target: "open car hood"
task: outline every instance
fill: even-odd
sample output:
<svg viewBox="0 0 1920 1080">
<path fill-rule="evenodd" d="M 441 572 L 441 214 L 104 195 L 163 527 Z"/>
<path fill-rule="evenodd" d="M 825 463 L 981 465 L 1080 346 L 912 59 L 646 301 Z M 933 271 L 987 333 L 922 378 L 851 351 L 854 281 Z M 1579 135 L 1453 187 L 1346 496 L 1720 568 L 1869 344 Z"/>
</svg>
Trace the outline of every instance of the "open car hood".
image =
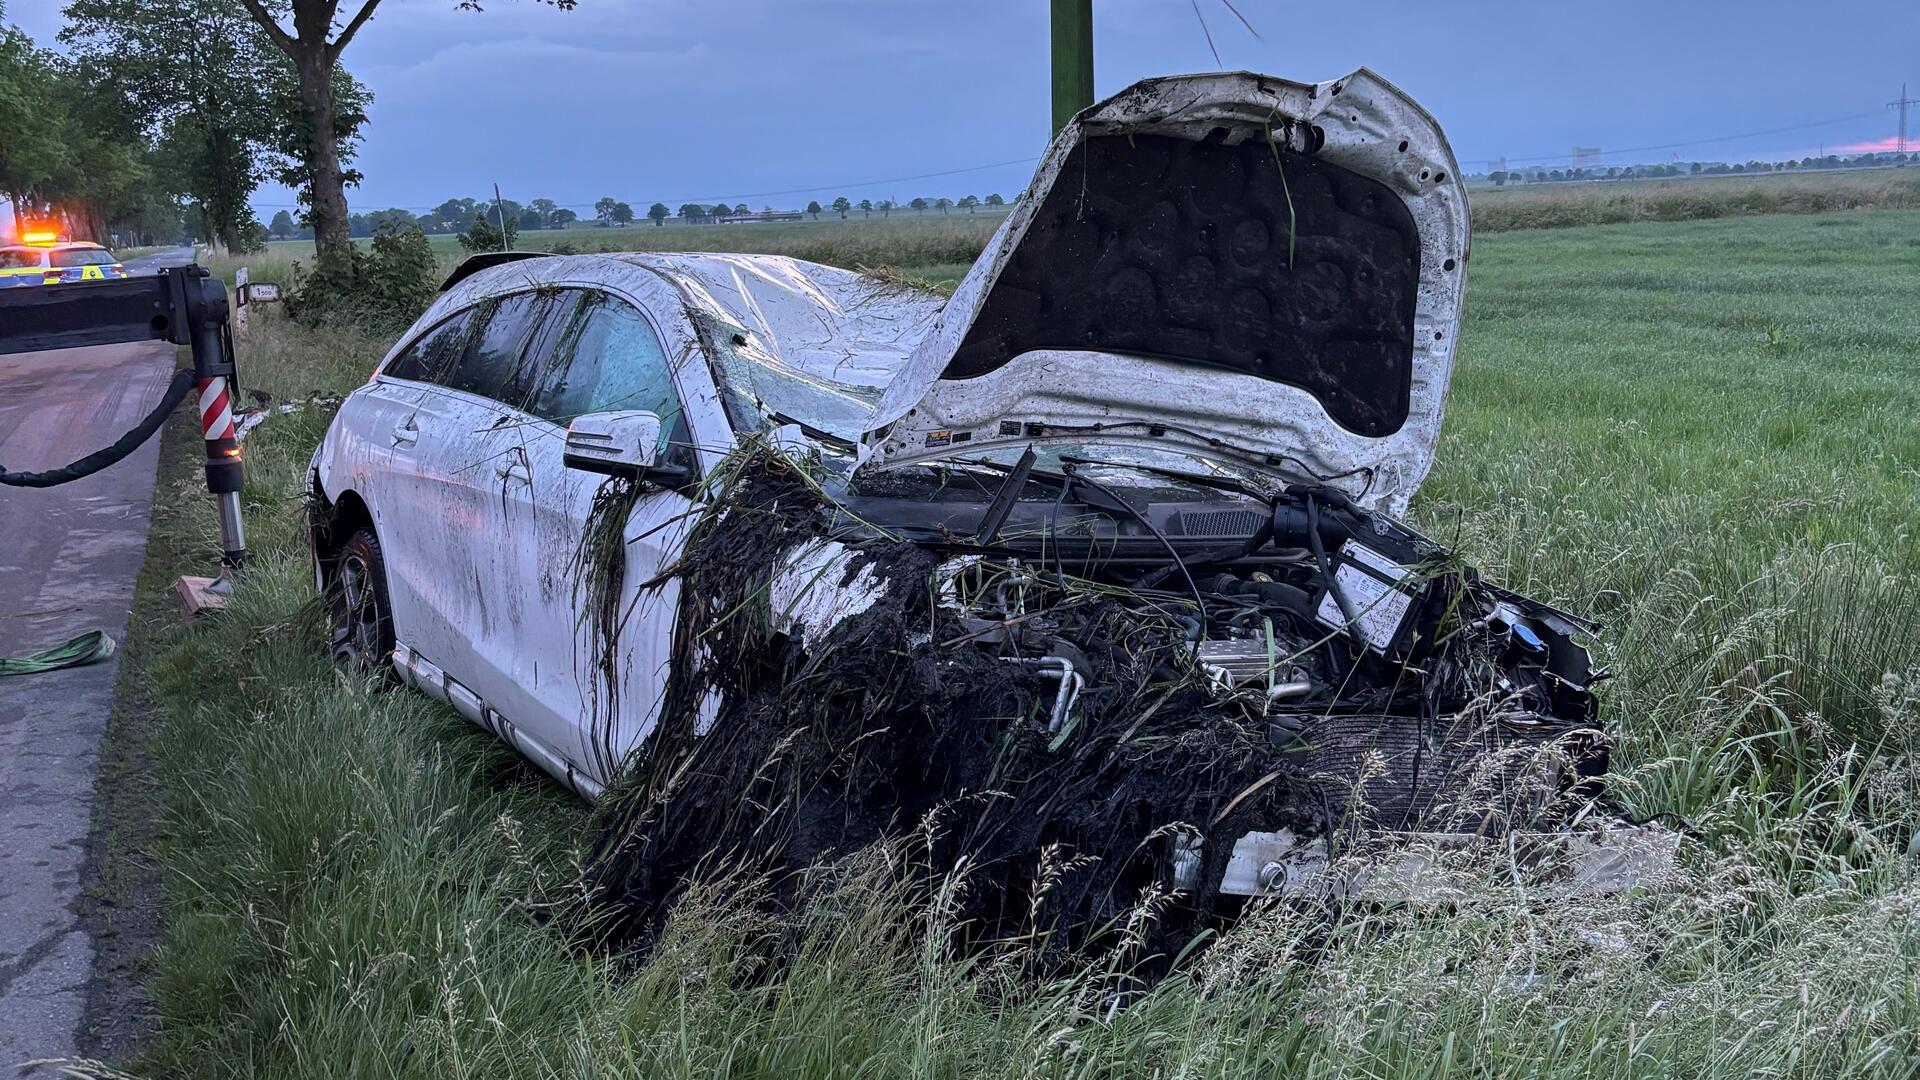
<svg viewBox="0 0 1920 1080">
<path fill-rule="evenodd" d="M 1468 240 L 1467 202 L 1452 152 L 1435 120 L 1399 90 L 1366 69 L 1312 85 L 1239 72 L 1146 80 L 1082 112 L 1056 136 L 1027 190 L 884 394 L 862 439 L 865 469 L 1031 444 L 1129 443 L 1188 453 L 1291 481 L 1333 483 L 1372 508 L 1400 514 L 1428 471 L 1440 427 L 1459 323 Z"/>
</svg>

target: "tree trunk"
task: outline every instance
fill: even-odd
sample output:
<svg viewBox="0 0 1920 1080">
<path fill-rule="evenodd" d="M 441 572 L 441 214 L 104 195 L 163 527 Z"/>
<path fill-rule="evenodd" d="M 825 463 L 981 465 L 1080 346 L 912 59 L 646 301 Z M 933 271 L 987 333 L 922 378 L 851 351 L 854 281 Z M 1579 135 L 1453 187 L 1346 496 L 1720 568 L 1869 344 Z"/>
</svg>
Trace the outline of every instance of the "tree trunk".
<svg viewBox="0 0 1920 1080">
<path fill-rule="evenodd" d="M 295 60 L 298 77 L 300 102 L 306 121 L 306 161 L 310 180 L 317 273 L 350 283 L 353 274 L 352 251 L 347 204 L 334 129 L 333 67 L 325 45 L 303 47 Z"/>
</svg>

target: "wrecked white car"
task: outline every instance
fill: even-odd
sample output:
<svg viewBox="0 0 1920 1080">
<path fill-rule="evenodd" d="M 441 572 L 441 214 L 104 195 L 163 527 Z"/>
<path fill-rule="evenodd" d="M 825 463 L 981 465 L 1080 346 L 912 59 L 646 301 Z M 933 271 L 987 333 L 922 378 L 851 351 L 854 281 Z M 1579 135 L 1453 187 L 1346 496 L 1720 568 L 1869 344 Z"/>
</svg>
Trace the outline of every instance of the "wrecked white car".
<svg viewBox="0 0 1920 1080">
<path fill-rule="evenodd" d="M 704 858 L 728 854 L 796 870 L 892 831 L 922 829 L 933 866 L 973 865 L 980 908 L 1100 922 L 1152 887 L 1185 897 L 1195 920 L 1260 893 L 1361 888 L 1327 872 L 1329 845 L 1359 834 L 1482 836 L 1557 828 L 1606 769 L 1583 621 L 1494 586 L 1397 518 L 1428 471 L 1442 420 L 1468 260 L 1467 198 L 1434 120 L 1383 79 L 1365 71 L 1313 85 L 1239 73 L 1149 80 L 1089 109 L 1057 136 L 1029 188 L 950 300 L 851 272 L 766 255 L 650 254 L 474 258 L 341 410 L 313 462 L 314 546 L 342 660 L 396 669 L 589 798 L 607 793 L 597 879 L 651 918 Z M 1629 884 L 1639 853 L 1583 835 L 1556 874 L 1601 889 Z"/>
</svg>

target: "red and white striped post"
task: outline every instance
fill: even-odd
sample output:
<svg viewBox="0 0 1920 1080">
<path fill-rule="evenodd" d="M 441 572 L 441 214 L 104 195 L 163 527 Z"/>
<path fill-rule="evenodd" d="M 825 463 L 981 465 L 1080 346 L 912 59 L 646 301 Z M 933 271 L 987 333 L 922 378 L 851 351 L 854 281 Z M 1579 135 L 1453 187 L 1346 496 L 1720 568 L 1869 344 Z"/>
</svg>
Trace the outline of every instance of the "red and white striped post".
<svg viewBox="0 0 1920 1080">
<path fill-rule="evenodd" d="M 245 565 L 246 552 L 239 496 L 245 481 L 232 400 L 235 372 L 229 335 L 226 290 L 215 280 L 186 292 L 196 379 L 198 412 L 206 452 L 205 473 L 209 492 L 216 497 L 222 540 L 222 573 L 211 587 L 218 594 L 230 590 L 230 577 Z"/>
</svg>

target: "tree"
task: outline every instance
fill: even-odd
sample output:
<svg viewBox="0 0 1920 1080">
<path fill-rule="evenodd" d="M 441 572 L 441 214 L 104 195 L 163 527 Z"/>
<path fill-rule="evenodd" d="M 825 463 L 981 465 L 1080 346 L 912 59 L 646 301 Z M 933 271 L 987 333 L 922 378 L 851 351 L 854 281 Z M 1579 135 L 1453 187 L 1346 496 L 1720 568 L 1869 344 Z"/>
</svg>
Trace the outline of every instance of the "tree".
<svg viewBox="0 0 1920 1080">
<path fill-rule="evenodd" d="M 538 214 L 544 226 L 551 222 L 552 216 L 558 208 L 557 204 L 552 200 L 547 198 L 537 198 L 529 201 L 528 208 Z"/>
<path fill-rule="evenodd" d="M 296 229 L 290 213 L 286 209 L 281 209 L 274 214 L 269 228 L 271 234 L 274 238 L 283 240 L 290 239 L 294 236 Z"/>
<path fill-rule="evenodd" d="M 997 207 L 1005 205 L 1005 200 L 997 192 L 989 195 L 985 198 L 985 205 L 992 207 Z"/>
<path fill-rule="evenodd" d="M 431 211 L 431 220 L 434 226 L 432 231 L 447 232 L 460 232 L 469 227 L 478 213 L 476 200 L 469 198 L 447 200 Z"/>
<path fill-rule="evenodd" d="M 839 196 L 834 199 L 830 207 L 838 214 L 840 218 L 845 219 L 848 215 L 852 205 L 850 201 L 844 196 Z"/>
<path fill-rule="evenodd" d="M 17 221 L 22 216 L 63 218 L 68 231 L 77 237 L 109 240 L 114 233 L 181 236 L 181 217 L 173 188 L 157 179 L 166 171 L 164 156 L 151 137 L 147 117 L 125 87 L 103 78 L 85 62 L 38 48 L 25 33 L 0 26 L 0 193 L 11 200 Z M 247 228 L 236 230 L 240 244 L 253 244 L 259 229 L 245 205 L 239 209 Z"/>
<path fill-rule="evenodd" d="M 894 207 L 894 202 L 890 199 L 880 201 L 878 205 L 883 214 L 883 220 L 890 216 L 890 212 Z"/>
<path fill-rule="evenodd" d="M 1508 177 L 1508 172 L 1497 170 L 1490 172 L 1489 177 L 1490 181 L 1496 186 L 1504 186 Z"/>
<path fill-rule="evenodd" d="M 624 227 L 632 222 L 636 216 L 632 206 L 623 201 L 615 204 L 610 215 L 613 222 L 616 226 Z"/>
<path fill-rule="evenodd" d="M 335 20 L 342 0 L 289 0 L 291 29 L 282 26 L 262 0 L 238 0 L 277 48 L 291 61 L 295 77 L 294 95 L 299 115 L 294 141 L 301 152 L 310 219 L 315 231 L 315 275 L 349 288 L 356 273 L 344 190 L 351 177 L 343 168 L 341 155 L 342 125 L 337 74 L 342 53 L 375 12 L 380 0 L 359 0 L 361 7 L 341 24 Z M 570 8 L 574 0 L 553 0 L 560 6 Z"/>
<path fill-rule="evenodd" d="M 927 200 L 923 197 L 916 197 L 909 202 L 908 206 L 917 212 L 924 212 L 929 205 Z"/>
<path fill-rule="evenodd" d="M 17 221 L 29 200 L 38 202 L 38 194 L 63 169 L 69 167 L 72 157 L 64 139 L 63 124 L 51 121 L 56 114 L 63 117 L 53 56 L 39 50 L 24 32 L 0 26 L 0 130 L 7 134 L 0 141 L 0 190 L 11 197 Z"/>
<path fill-rule="evenodd" d="M 671 215 L 671 211 L 664 203 L 656 201 L 648 208 L 647 217 L 652 220 L 657 227 L 663 227 L 664 223 Z"/>
<path fill-rule="evenodd" d="M 805 211 L 817 220 L 824 207 L 816 200 L 811 200 L 806 206 Z"/>
<path fill-rule="evenodd" d="M 706 216 L 705 208 L 696 203 L 683 203 L 678 210 L 677 215 L 690 223 L 697 218 L 702 218 Z"/>
<path fill-rule="evenodd" d="M 268 175 L 303 190 L 297 155 L 299 116 L 291 97 L 292 76 L 282 57 L 237 0 L 69 0 L 60 39 L 95 80 L 120 86 L 139 109 L 138 128 L 154 141 L 164 162 L 154 183 L 193 201 L 204 232 L 231 249 L 245 250 L 255 241 L 256 227 L 248 198 Z M 338 76 L 350 101 L 347 143 L 339 149 L 349 159 L 366 102 L 366 91 L 342 72 Z"/>
<path fill-rule="evenodd" d="M 458 242 L 469 253 L 510 249 L 515 244 L 518 231 L 516 217 L 512 215 L 502 215 L 489 205 L 483 213 L 475 217 L 465 232 L 459 235 Z"/>
<path fill-rule="evenodd" d="M 545 229 L 547 226 L 545 217 L 530 205 L 520 211 L 517 217 L 518 226 L 521 231 L 537 231 Z"/>
<path fill-rule="evenodd" d="M 611 223 L 614 210 L 619 204 L 612 196 L 598 198 L 594 204 L 596 218 L 604 225 Z"/>
<path fill-rule="evenodd" d="M 549 227 L 557 229 L 568 229 L 578 218 L 577 213 L 571 209 L 565 208 L 557 208 L 548 215 Z"/>
<path fill-rule="evenodd" d="M 975 211 L 980 202 L 977 196 L 969 194 L 961 198 L 957 205 L 971 213 Z"/>
<path fill-rule="evenodd" d="M 733 213 L 739 215 L 745 215 L 751 212 L 747 204 L 743 202 L 733 206 Z"/>
<path fill-rule="evenodd" d="M 953 204 L 952 200 L 945 197 L 940 197 L 935 200 L 934 204 L 944 216 Z"/>
<path fill-rule="evenodd" d="M 859 203 L 858 207 L 863 213 L 863 217 L 870 218 L 871 212 L 873 208 L 872 200 L 863 198 Z"/>
<path fill-rule="evenodd" d="M 733 211 L 732 207 L 724 203 L 717 203 L 707 212 L 707 216 L 717 221 L 720 218 L 731 215 Z"/>
</svg>

